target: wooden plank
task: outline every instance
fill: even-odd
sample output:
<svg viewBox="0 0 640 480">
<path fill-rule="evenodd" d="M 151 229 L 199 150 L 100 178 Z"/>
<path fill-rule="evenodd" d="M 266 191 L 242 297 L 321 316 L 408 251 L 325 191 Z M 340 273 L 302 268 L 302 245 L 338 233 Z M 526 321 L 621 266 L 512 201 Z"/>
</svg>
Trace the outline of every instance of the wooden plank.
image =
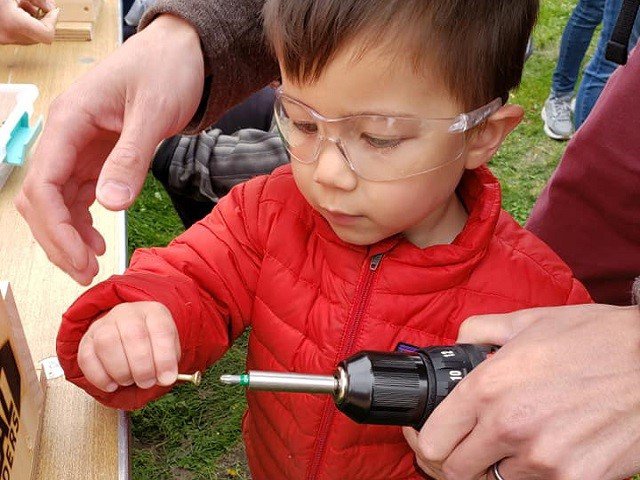
<svg viewBox="0 0 640 480">
<path fill-rule="evenodd" d="M 36 479 L 47 480 L 59 479 L 64 480 L 109 480 L 118 478 L 117 463 L 117 452 L 112 449 L 111 440 L 114 428 L 114 410 L 106 409 L 95 401 L 87 402 L 86 396 L 77 395 L 77 389 L 62 377 L 47 381 L 46 396 L 55 401 L 47 401 L 43 418 L 43 431 L 51 431 L 59 428 L 61 423 L 68 424 L 64 435 L 55 436 L 56 448 L 48 447 L 42 442 L 38 467 Z M 73 452 L 78 451 L 78 457 L 74 459 Z M 83 448 L 88 445 L 89 449 Z"/>
<path fill-rule="evenodd" d="M 36 362 L 55 355 L 55 339 L 62 314 L 84 289 L 49 262 L 46 256 L 33 237 L 28 226 L 16 211 L 12 201 L 18 192 L 25 174 L 25 167 L 15 170 L 0 193 L 0 277 L 10 280 L 20 312 L 25 333 L 33 358 Z M 119 459 L 127 462 L 120 453 L 120 449 L 126 453 L 126 444 L 118 441 L 119 413 L 104 407 L 62 378 L 48 382 L 41 445 L 41 452 L 37 475 L 38 480 L 100 480 L 127 478 L 120 474 Z M 49 104 L 77 78 L 116 48 L 120 38 L 118 0 L 106 0 L 95 26 L 93 41 L 78 43 L 55 42 L 51 45 L 19 46 L 0 46 L 0 83 L 35 83 L 41 91 L 35 106 L 35 115 L 46 114 Z M 124 214 L 109 212 L 97 205 L 91 209 L 95 225 L 105 237 L 109 251 L 99 260 L 100 273 L 96 281 L 102 281 L 112 274 L 121 272 L 125 256 L 124 233 Z"/>
<path fill-rule="evenodd" d="M 4 162 L 0 162 L 0 190 L 3 188 L 9 177 L 13 171 L 14 170 L 14 166 Z"/>
<path fill-rule="evenodd" d="M 14 92 L 0 92 L 0 127 L 8 117 L 11 112 L 17 103 L 17 94 Z"/>
<path fill-rule="evenodd" d="M 2 126 L 17 103 L 17 94 L 14 92 L 0 92 L 0 127 Z M 0 190 L 2 189 L 14 167 L 0 160 Z"/>
<path fill-rule="evenodd" d="M 16 480 L 28 480 L 33 478 L 36 467 L 44 405 L 44 391 L 37 376 L 10 287 L 7 282 L 0 282 L 0 428 L 0 474 L 2 478 L 10 478 Z"/>
<path fill-rule="evenodd" d="M 93 37 L 93 23 L 89 22 L 57 22 L 56 27 L 54 41 L 90 41 Z"/>
</svg>

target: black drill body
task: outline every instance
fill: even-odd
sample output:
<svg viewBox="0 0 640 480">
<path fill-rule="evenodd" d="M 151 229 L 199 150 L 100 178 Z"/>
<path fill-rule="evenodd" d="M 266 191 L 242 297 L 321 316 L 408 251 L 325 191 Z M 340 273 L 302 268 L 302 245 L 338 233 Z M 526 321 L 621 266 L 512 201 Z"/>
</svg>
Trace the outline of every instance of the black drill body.
<svg viewBox="0 0 640 480">
<path fill-rule="evenodd" d="M 357 423 L 408 426 L 420 429 L 428 417 L 463 377 L 495 351 L 496 347 L 480 345 L 461 344 L 443 347 L 430 347 L 415 349 L 401 344 L 399 352 L 378 352 L 364 351 L 356 354 L 340 363 L 336 377 L 346 378 L 346 385 L 343 391 L 334 395 L 337 408 Z"/>
</svg>

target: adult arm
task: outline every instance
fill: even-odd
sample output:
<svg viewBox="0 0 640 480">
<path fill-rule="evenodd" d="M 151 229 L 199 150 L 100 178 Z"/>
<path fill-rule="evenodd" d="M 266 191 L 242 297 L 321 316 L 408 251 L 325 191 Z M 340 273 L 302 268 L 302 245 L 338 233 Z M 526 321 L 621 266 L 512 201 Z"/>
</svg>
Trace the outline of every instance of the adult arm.
<svg viewBox="0 0 640 480">
<path fill-rule="evenodd" d="M 278 64 L 264 41 L 261 17 L 261 12 L 265 0 L 253 0 L 214 1 L 206 0 L 158 0 L 144 15 L 140 23 L 140 29 L 144 29 L 160 15 L 167 13 L 183 19 L 195 28 L 200 38 L 204 56 L 205 74 L 205 84 L 202 99 L 197 112 L 186 128 L 185 133 L 197 133 L 209 127 L 225 112 L 255 91 L 279 76 Z"/>
<path fill-rule="evenodd" d="M 162 13 L 149 24 L 153 11 L 145 19 L 145 28 L 77 81 L 53 102 L 39 143 L 30 161 L 30 168 L 15 203 L 50 260 L 83 284 L 89 284 L 98 271 L 97 256 L 103 254 L 106 247 L 102 236 L 94 227 L 88 208 L 96 199 L 109 210 L 121 210 L 129 207 L 140 192 L 155 148 L 161 140 L 177 133 L 190 124 L 194 126 L 208 122 L 232 103 L 275 76 L 274 60 L 267 61 L 261 35 L 245 36 L 250 32 L 257 33 L 261 3 L 247 0 L 201 2 L 193 0 L 193 8 L 186 2 L 177 11 L 186 11 L 185 17 L 196 19 L 207 18 L 208 32 L 200 32 L 190 23 L 175 15 Z M 249 64 L 260 54 L 264 62 L 252 64 L 255 70 L 248 71 Z M 262 64 L 268 72 L 258 72 Z M 237 28 L 243 23 L 254 27 Z M 200 35 L 209 34 L 201 43 Z"/>
<path fill-rule="evenodd" d="M 572 269 L 577 278 L 582 281 L 596 302 L 623 305 L 628 304 L 633 279 L 640 271 L 640 139 L 640 97 L 637 93 L 640 74 L 640 52 L 637 48 L 630 57 L 627 65 L 618 69 L 610 79 L 598 102 L 587 120 L 573 137 L 559 166 L 535 205 L 527 225 L 529 229 L 547 243 Z"/>
</svg>

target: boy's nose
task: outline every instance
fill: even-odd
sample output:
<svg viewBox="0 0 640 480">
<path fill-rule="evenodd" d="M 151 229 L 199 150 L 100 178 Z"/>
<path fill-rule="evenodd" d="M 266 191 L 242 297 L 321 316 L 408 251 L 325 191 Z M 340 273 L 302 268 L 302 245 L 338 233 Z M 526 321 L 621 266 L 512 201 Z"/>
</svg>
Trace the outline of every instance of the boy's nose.
<svg viewBox="0 0 640 480">
<path fill-rule="evenodd" d="M 350 191 L 356 187 L 358 179 L 355 173 L 351 168 L 347 160 L 343 148 L 338 140 L 328 138 L 323 140 L 319 149 L 313 180 L 325 186 Z"/>
</svg>

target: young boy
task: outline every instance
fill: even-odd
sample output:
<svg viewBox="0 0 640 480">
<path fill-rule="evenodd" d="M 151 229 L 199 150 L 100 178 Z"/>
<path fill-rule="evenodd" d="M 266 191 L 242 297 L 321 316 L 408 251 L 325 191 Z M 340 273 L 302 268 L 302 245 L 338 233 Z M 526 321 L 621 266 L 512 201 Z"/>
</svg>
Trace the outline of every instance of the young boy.
<svg viewBox="0 0 640 480">
<path fill-rule="evenodd" d="M 474 314 L 506 312 L 529 307 L 589 302 L 589 295 L 554 253 L 500 210 L 500 185 L 484 165 L 523 116 L 522 108 L 502 104 L 520 80 L 526 45 L 537 13 L 537 0 L 367 0 L 267 0 L 264 11 L 265 27 L 281 65 L 282 83 L 275 105 L 276 120 L 293 163 L 232 189 L 211 214 L 166 247 L 136 251 L 128 271 L 88 290 L 65 314 L 58 339 L 58 354 L 68 378 L 108 406 L 134 410 L 168 391 L 178 372 L 202 370 L 218 360 L 243 331 L 250 327 L 247 369 L 329 373 L 340 360 L 361 349 L 392 350 L 400 340 L 418 345 L 455 343 L 460 323 Z M 423 479 L 400 428 L 358 425 L 339 413 L 327 397 L 269 392 L 249 392 L 243 431 L 253 479 Z"/>
</svg>

